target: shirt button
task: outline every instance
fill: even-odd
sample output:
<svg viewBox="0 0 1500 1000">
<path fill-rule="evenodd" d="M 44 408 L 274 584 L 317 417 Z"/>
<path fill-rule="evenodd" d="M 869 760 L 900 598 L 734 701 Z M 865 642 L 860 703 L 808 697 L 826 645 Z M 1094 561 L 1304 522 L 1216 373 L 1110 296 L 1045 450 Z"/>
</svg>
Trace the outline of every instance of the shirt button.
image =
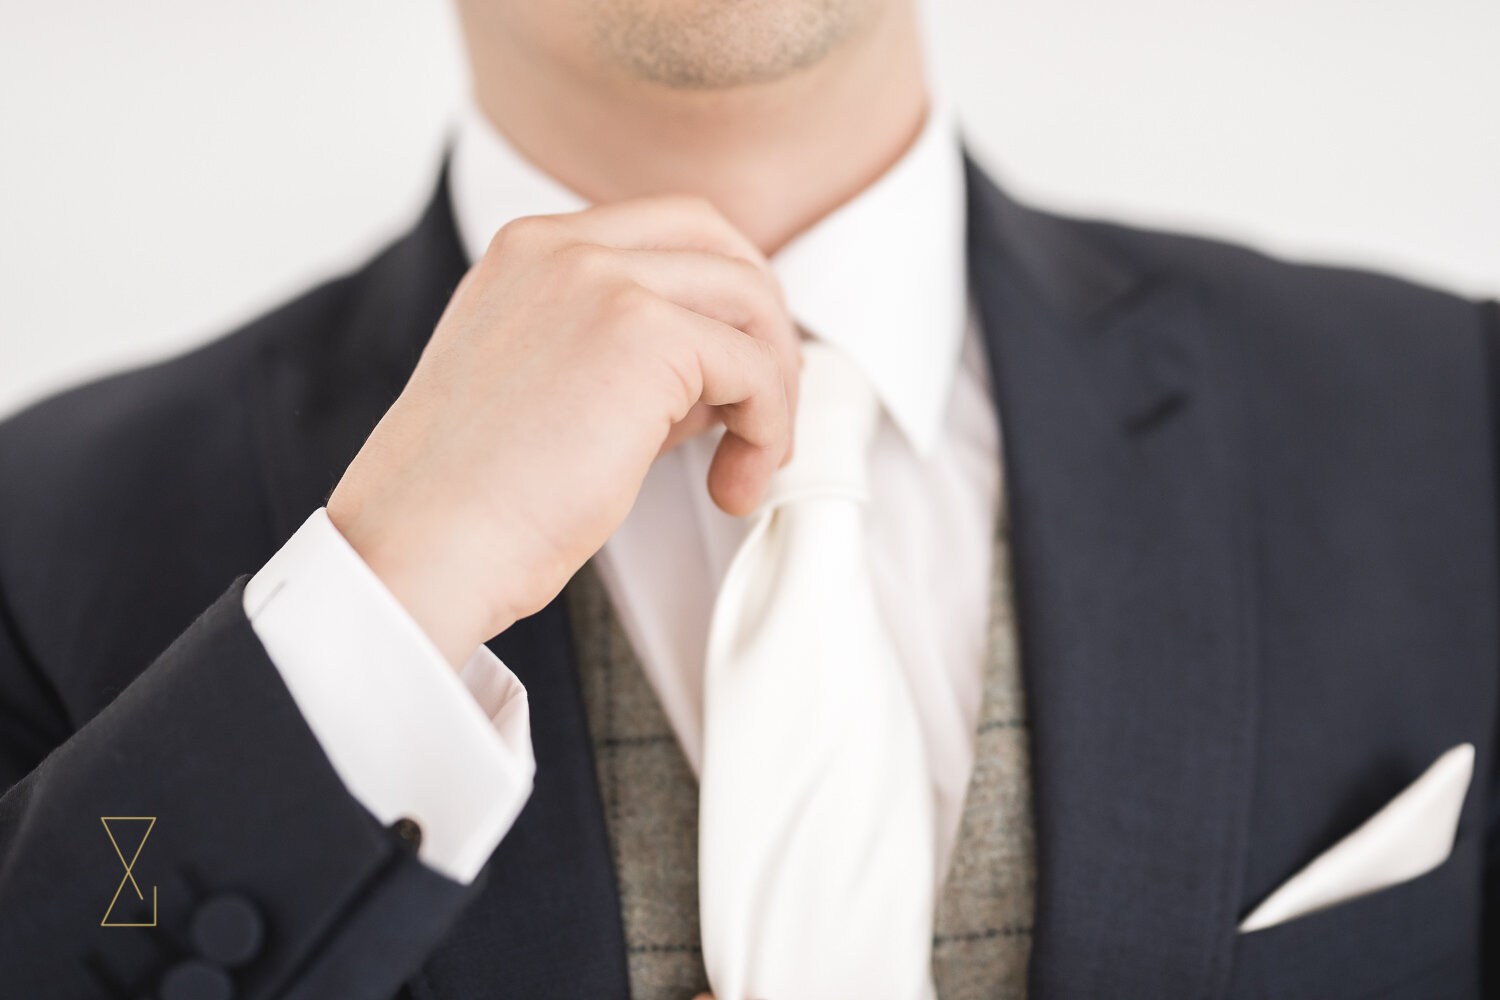
<svg viewBox="0 0 1500 1000">
<path fill-rule="evenodd" d="M 422 831 L 420 825 L 413 819 L 403 816 L 392 825 L 392 829 L 409 850 L 415 853 L 420 847 L 422 840 Z"/>
</svg>

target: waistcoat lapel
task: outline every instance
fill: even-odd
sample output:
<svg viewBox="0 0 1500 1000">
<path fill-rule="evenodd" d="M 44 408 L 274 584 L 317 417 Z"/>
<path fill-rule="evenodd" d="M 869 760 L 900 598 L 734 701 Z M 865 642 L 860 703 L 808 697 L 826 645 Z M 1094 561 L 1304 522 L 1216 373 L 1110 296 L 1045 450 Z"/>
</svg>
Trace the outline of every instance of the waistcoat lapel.
<svg viewBox="0 0 1500 1000">
<path fill-rule="evenodd" d="M 989 350 L 1004 446 L 1021 642 L 1031 711 L 1039 873 L 1030 994 L 1035 998 L 1213 996 L 1223 990 L 1233 937 L 1252 771 L 1254 703 L 1247 515 L 1229 377 L 1198 317 L 1192 288 L 1147 276 L 1105 251 L 1104 237 L 1012 203 L 970 164 L 970 271 Z"/>
<path fill-rule="evenodd" d="M 974 765 L 967 788 L 949 870 L 936 900 L 932 969 L 938 1000 L 1025 1000 L 1028 962 L 1032 944 L 1036 871 L 1028 712 L 1016 632 L 1006 504 L 1003 495 L 994 537 L 982 696 L 974 739 Z"/>
<path fill-rule="evenodd" d="M 709 989 L 701 951 L 698 886 L 698 783 L 592 564 L 588 564 L 567 584 L 566 594 L 585 706 L 619 895 L 632 1000 L 685 1000 Z"/>
</svg>

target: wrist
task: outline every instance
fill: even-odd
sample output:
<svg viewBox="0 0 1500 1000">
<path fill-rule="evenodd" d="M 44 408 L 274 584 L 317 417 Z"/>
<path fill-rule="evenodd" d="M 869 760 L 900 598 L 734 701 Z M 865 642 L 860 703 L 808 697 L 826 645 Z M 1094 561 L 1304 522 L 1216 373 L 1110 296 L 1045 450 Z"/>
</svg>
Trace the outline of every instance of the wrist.
<svg viewBox="0 0 1500 1000">
<path fill-rule="evenodd" d="M 382 529 L 342 508 L 333 498 L 328 505 L 329 520 L 382 584 L 409 615 L 455 671 L 460 669 L 484 641 L 509 625 L 509 621 L 498 625 L 483 598 L 482 591 L 452 558 L 443 558 L 444 544 L 423 544 L 414 532 Z"/>
<path fill-rule="evenodd" d="M 367 561 L 371 569 L 427 636 L 453 669 L 459 671 L 484 641 L 501 630 L 484 624 L 490 619 L 480 604 L 469 600 L 455 588 L 430 579 L 428 569 L 383 562 L 377 556 L 374 562 Z"/>
</svg>

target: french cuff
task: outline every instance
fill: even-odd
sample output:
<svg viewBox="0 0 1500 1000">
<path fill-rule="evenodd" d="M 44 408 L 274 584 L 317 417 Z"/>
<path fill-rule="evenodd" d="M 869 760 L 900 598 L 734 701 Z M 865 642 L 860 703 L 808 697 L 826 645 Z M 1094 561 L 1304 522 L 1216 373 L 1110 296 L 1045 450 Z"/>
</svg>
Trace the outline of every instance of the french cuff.
<svg viewBox="0 0 1500 1000">
<path fill-rule="evenodd" d="M 352 795 L 385 826 L 407 817 L 422 829 L 418 858 L 436 871 L 460 883 L 472 882 L 529 798 L 535 770 L 526 690 L 512 672 L 482 645 L 457 675 L 432 641 L 319 508 L 249 582 L 244 592 L 244 612 L 338 776 Z"/>
</svg>

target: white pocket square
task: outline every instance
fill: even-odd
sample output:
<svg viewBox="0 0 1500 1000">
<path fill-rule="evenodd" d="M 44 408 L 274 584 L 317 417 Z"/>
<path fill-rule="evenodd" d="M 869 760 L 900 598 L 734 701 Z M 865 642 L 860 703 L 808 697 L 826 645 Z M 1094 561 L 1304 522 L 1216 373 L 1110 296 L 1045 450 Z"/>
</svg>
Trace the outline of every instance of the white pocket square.
<svg viewBox="0 0 1500 1000">
<path fill-rule="evenodd" d="M 1416 780 L 1358 828 L 1323 853 L 1269 895 L 1238 926 L 1241 933 L 1263 929 L 1415 878 L 1440 866 L 1450 854 L 1456 834 L 1459 815 L 1472 775 L 1475 751 L 1473 744 L 1463 743 L 1445 752 Z"/>
</svg>

